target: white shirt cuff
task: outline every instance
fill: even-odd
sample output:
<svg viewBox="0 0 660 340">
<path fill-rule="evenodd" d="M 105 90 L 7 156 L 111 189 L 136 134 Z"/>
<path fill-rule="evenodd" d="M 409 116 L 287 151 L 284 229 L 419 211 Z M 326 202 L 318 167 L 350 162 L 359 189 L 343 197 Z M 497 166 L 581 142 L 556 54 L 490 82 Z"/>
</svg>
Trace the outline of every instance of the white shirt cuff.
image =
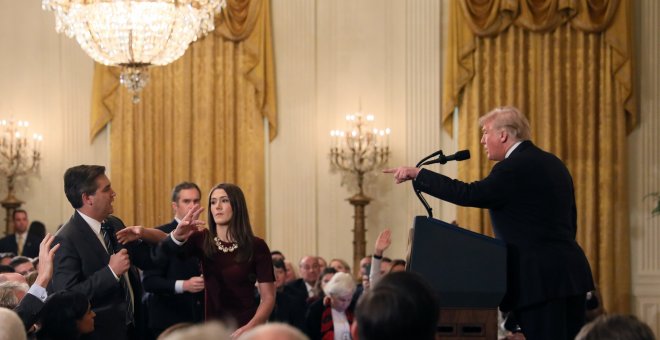
<svg viewBox="0 0 660 340">
<path fill-rule="evenodd" d="M 174 237 L 172 233 L 169 234 L 174 243 L 179 246 L 183 245 L 186 242 L 184 241 L 179 241 Z"/>
<path fill-rule="evenodd" d="M 44 303 L 48 295 L 46 289 L 42 287 L 37 284 L 33 284 L 29 289 L 27 293 L 32 295 L 36 297 L 42 301 Z"/>
<path fill-rule="evenodd" d="M 184 280 L 176 280 L 175 285 L 175 293 L 180 294 L 184 293 L 183 286 Z"/>
<path fill-rule="evenodd" d="M 111 272 L 117 281 L 119 281 L 119 278 L 109 265 L 108 266 Z"/>
</svg>

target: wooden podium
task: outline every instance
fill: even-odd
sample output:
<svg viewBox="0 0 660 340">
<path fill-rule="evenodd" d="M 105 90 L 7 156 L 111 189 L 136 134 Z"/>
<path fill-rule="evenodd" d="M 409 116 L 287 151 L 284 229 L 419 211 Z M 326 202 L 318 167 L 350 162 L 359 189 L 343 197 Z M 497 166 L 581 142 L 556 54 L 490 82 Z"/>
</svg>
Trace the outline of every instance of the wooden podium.
<svg viewBox="0 0 660 340">
<path fill-rule="evenodd" d="M 506 291 L 506 246 L 502 241 L 463 229 L 445 222 L 423 216 L 416 216 L 409 242 L 407 270 L 416 272 L 423 276 L 436 291 L 440 306 L 440 317 L 437 336 L 441 339 L 464 339 L 475 340 L 482 339 L 493 340 L 497 339 L 497 308 Z"/>
</svg>

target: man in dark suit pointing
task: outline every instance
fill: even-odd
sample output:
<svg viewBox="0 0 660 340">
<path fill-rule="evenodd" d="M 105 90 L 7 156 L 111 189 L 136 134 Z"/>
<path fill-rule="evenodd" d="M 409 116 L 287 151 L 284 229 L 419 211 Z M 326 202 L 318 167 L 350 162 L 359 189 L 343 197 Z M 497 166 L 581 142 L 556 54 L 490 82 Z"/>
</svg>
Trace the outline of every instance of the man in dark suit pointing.
<svg viewBox="0 0 660 340">
<path fill-rule="evenodd" d="M 577 224 L 577 216 L 572 178 L 566 166 L 555 156 L 536 147 L 530 140 L 529 124 L 525 116 L 515 107 L 496 108 L 479 119 L 483 134 L 481 140 L 489 159 L 498 162 L 487 177 L 479 181 L 468 183 L 458 181 L 425 169 L 402 167 L 383 170 L 387 173 L 393 173 L 397 184 L 412 179 L 414 188 L 454 204 L 489 209 L 495 236 L 507 243 L 507 292 L 499 307 L 504 311 L 511 311 L 527 339 L 573 339 L 584 323 L 586 293 L 594 289 L 592 274 L 586 256 L 575 240 Z"/>
<path fill-rule="evenodd" d="M 56 240 L 61 246 L 55 257 L 51 291 L 70 290 L 81 292 L 87 296 L 96 315 L 95 322 L 95 329 L 89 338 L 96 339 L 141 339 L 140 300 L 142 289 L 137 271 L 133 263 L 144 269 L 153 267 L 150 256 L 150 250 L 146 243 L 132 242 L 126 245 L 117 244 L 115 232 L 124 228 L 123 221 L 111 215 L 113 211 L 112 203 L 116 195 L 105 172 L 105 167 L 96 165 L 81 165 L 67 169 L 64 176 L 64 187 L 67 198 L 76 211 L 71 218 L 56 234 Z"/>
</svg>

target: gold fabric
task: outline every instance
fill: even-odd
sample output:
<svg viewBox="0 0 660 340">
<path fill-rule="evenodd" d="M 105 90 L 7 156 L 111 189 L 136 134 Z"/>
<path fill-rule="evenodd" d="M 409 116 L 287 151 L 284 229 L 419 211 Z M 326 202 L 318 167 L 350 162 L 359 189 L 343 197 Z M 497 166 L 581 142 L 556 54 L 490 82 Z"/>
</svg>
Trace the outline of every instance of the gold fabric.
<svg viewBox="0 0 660 340">
<path fill-rule="evenodd" d="M 277 134 L 276 118 L 275 85 L 270 16 L 270 2 L 266 0 L 227 0 L 228 5 L 221 18 L 216 18 L 216 32 L 192 44 L 182 58 L 167 66 L 150 68 L 151 79 L 141 95 L 141 101 L 137 106 L 131 102 L 132 95 L 118 85 L 117 70 L 97 65 L 95 72 L 92 118 L 92 137 L 110 120 L 112 184 L 118 194 L 114 210 L 128 224 L 155 226 L 171 220 L 170 191 L 175 184 L 184 180 L 195 181 L 202 190 L 202 205 L 207 204 L 208 189 L 219 182 L 231 182 L 240 186 L 245 194 L 254 231 L 258 235 L 265 236 L 264 117 L 270 127 L 270 140 Z M 237 8 L 242 8 L 241 16 L 229 15 Z"/>
<path fill-rule="evenodd" d="M 450 16 L 442 111 L 444 128 L 451 133 L 451 118 L 455 106 L 459 107 L 459 149 L 471 149 L 475 155 L 469 162 L 459 163 L 460 179 L 469 182 L 486 177 L 494 163 L 488 161 L 480 143 L 480 132 L 477 119 L 496 106 L 515 105 L 528 115 L 532 129 L 532 140 L 540 147 L 555 154 L 565 162 L 572 174 L 575 186 L 578 215 L 578 240 L 588 257 L 606 309 L 612 312 L 628 313 L 630 306 L 630 262 L 626 174 L 627 170 L 626 146 L 628 133 L 637 125 L 637 113 L 633 94 L 630 1 L 559 0 L 535 1 L 511 0 L 463 0 L 450 3 Z M 493 234 L 487 211 L 458 207 L 457 220 L 461 226 L 487 234 Z"/>
</svg>

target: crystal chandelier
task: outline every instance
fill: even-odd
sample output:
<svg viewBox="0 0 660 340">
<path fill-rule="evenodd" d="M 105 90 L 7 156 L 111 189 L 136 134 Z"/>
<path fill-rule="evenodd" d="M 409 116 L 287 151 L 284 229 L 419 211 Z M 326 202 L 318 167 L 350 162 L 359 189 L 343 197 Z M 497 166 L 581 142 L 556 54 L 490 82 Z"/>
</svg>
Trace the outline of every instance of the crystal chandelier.
<svg viewBox="0 0 660 340">
<path fill-rule="evenodd" d="M 55 12 L 56 22 L 56 29 L 58 33 L 64 32 L 68 37 L 76 39 L 84 51 L 97 62 L 105 65 L 122 67 L 120 81 L 133 95 L 133 103 L 139 102 L 139 93 L 149 79 L 147 66 L 156 65 L 167 65 L 183 55 L 190 43 L 214 30 L 214 17 L 226 4 L 225 0 L 42 0 L 42 9 Z"/>
<path fill-rule="evenodd" d="M 40 148 L 43 140 L 43 136 L 39 134 L 31 134 L 28 132 L 29 122 L 24 121 L 0 120 L 0 174 L 6 177 L 8 188 L 7 196 L 0 203 L 5 208 L 7 213 L 5 233 L 9 233 L 10 220 L 13 210 L 19 208 L 23 202 L 14 196 L 14 192 L 16 181 L 18 177 L 29 175 L 38 171 L 40 162 Z"/>
</svg>

